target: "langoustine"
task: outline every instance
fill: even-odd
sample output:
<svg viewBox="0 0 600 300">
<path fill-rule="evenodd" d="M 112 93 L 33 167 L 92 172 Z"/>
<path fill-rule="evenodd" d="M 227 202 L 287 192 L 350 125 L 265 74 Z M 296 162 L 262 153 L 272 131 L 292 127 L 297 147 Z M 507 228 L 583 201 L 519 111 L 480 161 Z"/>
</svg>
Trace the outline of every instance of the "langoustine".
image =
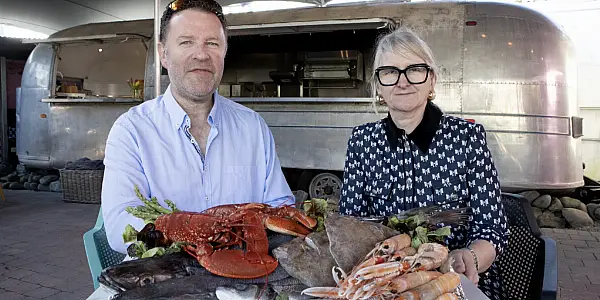
<svg viewBox="0 0 600 300">
<path fill-rule="evenodd" d="M 420 300 L 429 299 L 434 300 L 438 298 L 445 299 L 451 299 L 453 292 L 460 284 L 460 278 L 457 273 L 452 272 L 445 274 L 436 271 L 448 258 L 448 248 L 438 243 L 427 243 L 420 245 L 418 249 L 412 248 L 410 235 L 400 234 L 377 244 L 375 248 L 365 256 L 362 262 L 355 266 L 349 274 L 345 274 L 341 269 L 334 267 L 332 271 L 337 287 L 314 287 L 306 289 L 301 293 L 315 297 L 333 299 L 396 299 L 400 300 L 413 299 Z"/>
</svg>

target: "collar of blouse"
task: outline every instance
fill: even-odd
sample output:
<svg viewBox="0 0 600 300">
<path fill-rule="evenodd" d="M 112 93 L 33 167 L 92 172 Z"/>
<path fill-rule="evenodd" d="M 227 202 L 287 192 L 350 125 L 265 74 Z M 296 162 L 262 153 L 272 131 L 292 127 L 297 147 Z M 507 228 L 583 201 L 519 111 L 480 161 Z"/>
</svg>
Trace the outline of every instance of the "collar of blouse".
<svg viewBox="0 0 600 300">
<path fill-rule="evenodd" d="M 428 101 L 424 113 L 422 120 L 412 133 L 406 136 L 418 146 L 422 152 L 427 153 L 430 145 L 440 125 L 440 121 L 443 114 L 440 108 L 438 107 L 430 101 Z M 398 128 L 392 120 L 390 114 L 388 113 L 387 117 L 383 120 L 385 125 L 386 135 L 388 141 L 392 149 L 396 149 L 400 138 L 404 136 L 404 130 Z"/>
</svg>

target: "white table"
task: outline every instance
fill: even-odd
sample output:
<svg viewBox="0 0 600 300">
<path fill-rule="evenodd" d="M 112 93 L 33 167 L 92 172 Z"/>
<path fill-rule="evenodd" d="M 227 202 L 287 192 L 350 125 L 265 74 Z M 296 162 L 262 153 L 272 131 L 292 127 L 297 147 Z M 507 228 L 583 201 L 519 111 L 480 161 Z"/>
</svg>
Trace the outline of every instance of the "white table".
<svg viewBox="0 0 600 300">
<path fill-rule="evenodd" d="M 461 281 L 464 292 L 467 300 L 489 300 L 489 298 L 480 290 L 467 278 L 461 274 Z M 101 285 L 98 289 L 87 298 L 87 300 L 108 300 L 111 296 L 115 294 L 113 291 Z"/>
</svg>

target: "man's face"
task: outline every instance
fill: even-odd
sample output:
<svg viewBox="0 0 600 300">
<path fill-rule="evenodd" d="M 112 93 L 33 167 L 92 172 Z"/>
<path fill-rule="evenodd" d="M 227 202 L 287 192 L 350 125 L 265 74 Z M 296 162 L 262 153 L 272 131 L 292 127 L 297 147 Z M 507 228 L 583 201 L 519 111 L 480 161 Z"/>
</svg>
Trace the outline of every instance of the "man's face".
<svg viewBox="0 0 600 300">
<path fill-rule="evenodd" d="M 188 9 L 177 14 L 170 21 L 164 44 L 160 43 L 159 48 L 162 64 L 168 71 L 171 84 L 177 94 L 190 100 L 200 100 L 212 94 L 217 88 L 222 77 L 226 52 L 226 40 L 223 28 L 217 16 L 213 14 L 192 9 Z"/>
</svg>

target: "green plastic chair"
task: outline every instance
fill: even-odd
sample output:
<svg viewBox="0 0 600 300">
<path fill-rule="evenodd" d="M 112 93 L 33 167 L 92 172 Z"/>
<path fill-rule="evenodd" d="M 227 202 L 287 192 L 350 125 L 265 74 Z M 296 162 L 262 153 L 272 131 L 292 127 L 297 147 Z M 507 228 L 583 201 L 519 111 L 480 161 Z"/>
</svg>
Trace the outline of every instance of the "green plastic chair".
<svg viewBox="0 0 600 300">
<path fill-rule="evenodd" d="M 107 239 L 102 216 L 102 208 L 100 208 L 95 226 L 83 235 L 84 245 L 95 289 L 99 287 L 98 277 L 100 276 L 102 270 L 108 267 L 118 264 L 123 261 L 126 255 L 113 250 L 110 246 Z"/>
</svg>

